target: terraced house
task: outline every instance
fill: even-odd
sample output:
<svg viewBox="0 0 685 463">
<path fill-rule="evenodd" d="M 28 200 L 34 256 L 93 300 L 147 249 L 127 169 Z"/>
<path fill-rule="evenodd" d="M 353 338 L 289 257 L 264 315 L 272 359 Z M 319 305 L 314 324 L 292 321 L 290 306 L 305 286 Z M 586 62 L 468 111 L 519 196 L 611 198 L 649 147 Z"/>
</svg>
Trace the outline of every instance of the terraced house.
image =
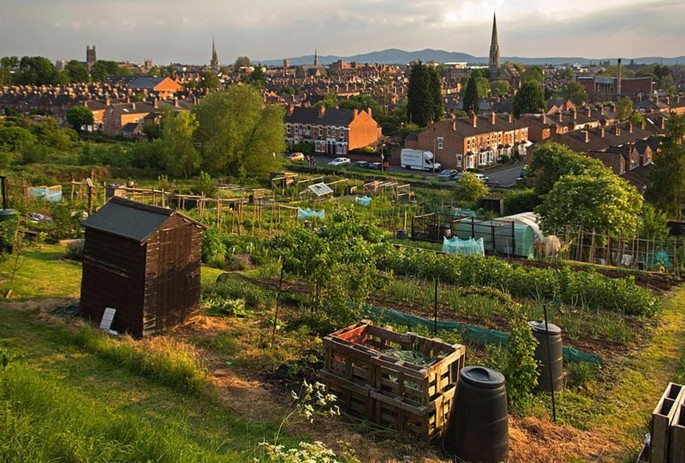
<svg viewBox="0 0 685 463">
<path fill-rule="evenodd" d="M 344 155 L 351 151 L 371 146 L 375 148 L 382 134 L 377 122 L 373 119 L 371 109 L 364 110 L 317 107 L 296 107 L 291 106 L 285 118 L 286 136 L 286 142 L 292 150 L 296 145 L 307 144 L 312 144 L 314 153 L 332 155 Z"/>
<path fill-rule="evenodd" d="M 409 135 L 405 141 L 405 147 L 427 151 L 434 152 L 436 161 L 442 164 L 443 168 L 462 170 L 479 168 L 494 164 L 502 156 L 513 156 L 515 152 L 521 155 L 526 155 L 525 145 L 528 140 L 528 127 L 516 122 L 510 114 L 498 114 L 492 113 L 485 116 L 478 116 L 472 113 L 470 116 L 439 121 L 431 124 L 425 130 Z"/>
</svg>

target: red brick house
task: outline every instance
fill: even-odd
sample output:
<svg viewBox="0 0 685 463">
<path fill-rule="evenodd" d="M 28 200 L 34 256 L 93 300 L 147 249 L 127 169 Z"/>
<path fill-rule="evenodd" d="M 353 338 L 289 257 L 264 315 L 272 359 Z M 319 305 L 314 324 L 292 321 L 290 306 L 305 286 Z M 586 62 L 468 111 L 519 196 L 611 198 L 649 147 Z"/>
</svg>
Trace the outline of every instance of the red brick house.
<svg viewBox="0 0 685 463">
<path fill-rule="evenodd" d="M 442 164 L 443 168 L 462 170 L 483 167 L 494 164 L 502 155 L 513 156 L 515 144 L 519 154 L 525 155 L 525 144 L 528 140 L 528 127 L 520 122 L 515 121 L 510 114 L 499 114 L 492 113 L 486 116 L 477 116 L 473 114 L 467 117 L 449 119 L 436 122 L 431 124 L 423 131 L 412 137 L 407 137 L 404 147 L 434 152 L 436 161 Z"/>
<path fill-rule="evenodd" d="M 286 142 L 291 149 L 296 145 L 303 144 L 312 144 L 314 153 L 333 155 L 345 155 L 349 152 L 369 146 L 375 147 L 382 135 L 381 129 L 373 118 L 371 110 L 328 108 L 322 107 L 290 107 L 285 119 L 286 133 Z"/>
</svg>

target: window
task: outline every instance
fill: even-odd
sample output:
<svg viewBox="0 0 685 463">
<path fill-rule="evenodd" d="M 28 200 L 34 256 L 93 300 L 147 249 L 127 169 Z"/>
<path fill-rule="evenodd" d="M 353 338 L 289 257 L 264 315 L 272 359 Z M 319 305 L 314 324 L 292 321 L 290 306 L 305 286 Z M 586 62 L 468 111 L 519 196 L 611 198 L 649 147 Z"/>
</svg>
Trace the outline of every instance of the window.
<svg viewBox="0 0 685 463">
<path fill-rule="evenodd" d="M 444 147 L 444 138 L 442 137 L 438 137 L 437 140 L 437 149 L 438 149 L 442 150 Z"/>
<path fill-rule="evenodd" d="M 286 132 L 289 136 L 291 133 L 291 128 L 289 124 L 287 125 L 286 126 Z"/>
</svg>

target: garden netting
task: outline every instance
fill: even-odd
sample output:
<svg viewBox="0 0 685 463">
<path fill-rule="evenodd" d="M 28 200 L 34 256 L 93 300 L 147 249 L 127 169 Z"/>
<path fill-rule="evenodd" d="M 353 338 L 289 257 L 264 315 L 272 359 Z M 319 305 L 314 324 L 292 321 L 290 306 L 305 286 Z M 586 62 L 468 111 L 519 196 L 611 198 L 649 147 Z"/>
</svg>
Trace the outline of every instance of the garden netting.
<svg viewBox="0 0 685 463">
<path fill-rule="evenodd" d="M 451 321 L 444 321 L 438 320 L 436 324 L 433 320 L 389 309 L 369 306 L 365 306 L 364 311 L 367 317 L 386 323 L 392 323 L 405 326 L 409 329 L 415 326 L 422 326 L 431 330 L 436 326 L 438 331 L 444 330 L 449 331 L 459 331 L 465 341 L 478 345 L 497 344 L 505 346 L 508 342 L 510 334 L 499 331 Z M 565 361 L 582 362 L 590 363 L 599 366 L 601 361 L 597 355 L 587 353 L 568 346 L 563 346 L 563 357 Z"/>
<path fill-rule="evenodd" d="M 309 208 L 303 209 L 298 207 L 297 217 L 298 215 L 298 220 L 308 220 L 318 218 L 323 220 L 325 217 L 325 210 L 316 211 Z"/>
<path fill-rule="evenodd" d="M 371 202 L 373 198 L 366 196 L 362 196 L 364 197 L 355 197 L 355 203 L 365 207 L 370 207 Z"/>
<path fill-rule="evenodd" d="M 472 239 L 463 240 L 457 237 L 450 238 L 452 239 L 443 238 L 443 242 L 442 251 L 449 254 L 471 255 L 474 254 L 484 256 L 485 254 L 483 238 L 477 240 L 470 238 Z"/>
</svg>

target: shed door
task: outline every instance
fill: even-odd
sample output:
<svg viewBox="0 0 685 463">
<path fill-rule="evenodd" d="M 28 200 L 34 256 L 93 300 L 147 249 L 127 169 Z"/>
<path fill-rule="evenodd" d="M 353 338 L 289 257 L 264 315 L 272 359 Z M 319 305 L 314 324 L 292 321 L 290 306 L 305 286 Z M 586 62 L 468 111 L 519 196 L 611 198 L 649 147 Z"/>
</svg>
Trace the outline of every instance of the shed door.
<svg viewBox="0 0 685 463">
<path fill-rule="evenodd" d="M 191 227 L 185 226 L 162 230 L 159 234 L 160 241 L 159 246 L 159 280 L 157 306 L 157 328 L 161 330 L 182 323 L 186 316 L 186 312 L 190 310 L 188 298 L 188 289 L 192 273 L 191 258 Z"/>
</svg>

